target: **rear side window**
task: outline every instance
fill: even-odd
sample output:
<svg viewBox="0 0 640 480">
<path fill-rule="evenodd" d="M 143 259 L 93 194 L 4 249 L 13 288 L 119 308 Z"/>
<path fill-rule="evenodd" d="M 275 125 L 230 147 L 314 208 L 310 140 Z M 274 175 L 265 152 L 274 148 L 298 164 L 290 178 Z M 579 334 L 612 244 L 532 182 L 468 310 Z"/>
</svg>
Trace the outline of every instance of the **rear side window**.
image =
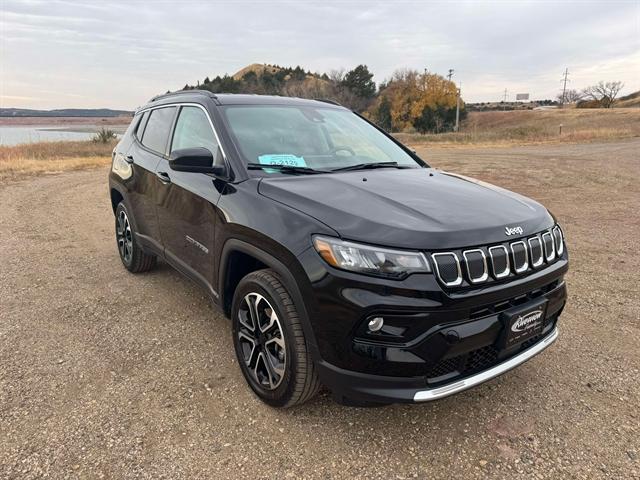
<svg viewBox="0 0 640 480">
<path fill-rule="evenodd" d="M 188 148 L 202 147 L 208 149 L 214 157 L 214 164 L 220 164 L 222 160 L 215 135 L 212 129 L 207 115 L 203 110 L 198 107 L 187 106 L 181 109 L 176 125 L 172 143 L 171 151 Z"/>
<path fill-rule="evenodd" d="M 172 124 L 175 111 L 175 107 L 167 107 L 151 110 L 141 142 L 144 146 L 159 153 L 164 154 L 167 146 L 168 139 Z"/>
<path fill-rule="evenodd" d="M 137 126 L 136 133 L 136 137 L 140 140 L 141 140 L 143 135 L 144 129 L 148 120 L 150 111 L 145 111 Z"/>
</svg>

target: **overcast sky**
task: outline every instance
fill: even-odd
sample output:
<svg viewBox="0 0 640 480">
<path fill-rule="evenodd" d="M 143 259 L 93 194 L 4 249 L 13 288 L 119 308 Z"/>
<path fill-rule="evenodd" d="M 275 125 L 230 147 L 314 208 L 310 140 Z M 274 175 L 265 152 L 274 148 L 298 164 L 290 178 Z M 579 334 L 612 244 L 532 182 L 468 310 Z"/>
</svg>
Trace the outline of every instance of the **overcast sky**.
<svg viewBox="0 0 640 480">
<path fill-rule="evenodd" d="M 233 73 L 250 63 L 269 63 L 301 67 L 318 72 L 367 64 L 379 83 L 398 68 L 406 67 L 446 74 L 449 68 L 455 69 L 454 79 L 461 83 L 465 101 L 500 101 L 506 87 L 510 100 L 518 93 L 530 93 L 533 98 L 554 98 L 560 89 L 562 72 L 569 67 L 570 88 L 581 88 L 601 80 L 622 80 L 626 84 L 623 94 L 640 89 L 640 0 L 618 1 L 460 1 L 456 2 L 376 1 L 189 1 L 24 1 L 0 0 L 0 107 L 46 108 L 84 107 L 133 109 L 155 95 L 216 74 Z"/>
</svg>

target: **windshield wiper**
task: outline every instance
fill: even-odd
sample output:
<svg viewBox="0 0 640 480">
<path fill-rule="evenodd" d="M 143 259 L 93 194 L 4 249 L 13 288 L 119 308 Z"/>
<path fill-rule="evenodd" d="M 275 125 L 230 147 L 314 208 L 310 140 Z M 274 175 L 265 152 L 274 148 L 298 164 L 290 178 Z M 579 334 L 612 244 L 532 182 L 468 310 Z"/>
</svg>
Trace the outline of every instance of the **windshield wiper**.
<svg viewBox="0 0 640 480">
<path fill-rule="evenodd" d="M 272 169 L 277 170 L 283 173 L 291 173 L 310 174 L 329 173 L 328 171 L 318 170 L 308 167 L 295 166 L 291 165 L 277 164 L 268 164 L 252 163 L 248 163 L 247 168 L 251 170 L 264 169 Z"/>
<path fill-rule="evenodd" d="M 405 165 L 400 165 L 394 161 L 387 162 L 363 163 L 332 169 L 331 172 L 340 171 L 344 171 L 361 170 L 390 167 L 399 168 L 412 168 L 411 166 Z"/>
</svg>

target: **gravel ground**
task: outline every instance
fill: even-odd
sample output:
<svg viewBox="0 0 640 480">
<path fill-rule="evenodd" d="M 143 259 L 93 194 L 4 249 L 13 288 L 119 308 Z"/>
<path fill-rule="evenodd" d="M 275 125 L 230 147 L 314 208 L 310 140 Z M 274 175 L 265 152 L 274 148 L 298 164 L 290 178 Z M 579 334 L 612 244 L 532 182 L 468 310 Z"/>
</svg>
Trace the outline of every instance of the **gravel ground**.
<svg viewBox="0 0 640 480">
<path fill-rule="evenodd" d="M 299 408 L 281 412 L 265 406 L 252 395 L 235 363 L 229 324 L 198 288 L 165 265 L 146 275 L 134 276 L 123 270 L 116 251 L 104 169 L 30 178 L 0 186 L 0 478 L 385 478 L 640 478 L 640 272 L 639 257 L 640 217 L 640 139 L 603 144 L 501 148 L 430 149 L 422 154 L 435 166 L 475 176 L 534 197 L 548 206 L 564 225 L 573 262 L 567 280 L 571 299 L 561 319 L 561 335 L 555 345 L 523 366 L 477 388 L 435 403 L 366 409 L 338 406 L 326 394 Z"/>
</svg>

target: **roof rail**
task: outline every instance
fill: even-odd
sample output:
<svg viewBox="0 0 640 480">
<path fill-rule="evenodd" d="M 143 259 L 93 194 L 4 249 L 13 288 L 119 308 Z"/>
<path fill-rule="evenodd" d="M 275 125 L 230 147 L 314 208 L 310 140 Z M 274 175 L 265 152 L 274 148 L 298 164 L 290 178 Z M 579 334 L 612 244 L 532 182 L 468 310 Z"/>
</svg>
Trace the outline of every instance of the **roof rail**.
<svg viewBox="0 0 640 480">
<path fill-rule="evenodd" d="M 212 92 L 207 90 L 197 89 L 191 89 L 187 90 L 181 90 L 155 96 L 149 100 L 149 103 L 165 98 L 177 95 L 190 94 L 200 94 L 209 96 L 211 98 L 216 98 L 216 95 Z"/>
<path fill-rule="evenodd" d="M 336 101 L 331 99 L 321 98 L 315 98 L 314 100 L 338 106 L 342 106 L 340 103 Z"/>
</svg>

